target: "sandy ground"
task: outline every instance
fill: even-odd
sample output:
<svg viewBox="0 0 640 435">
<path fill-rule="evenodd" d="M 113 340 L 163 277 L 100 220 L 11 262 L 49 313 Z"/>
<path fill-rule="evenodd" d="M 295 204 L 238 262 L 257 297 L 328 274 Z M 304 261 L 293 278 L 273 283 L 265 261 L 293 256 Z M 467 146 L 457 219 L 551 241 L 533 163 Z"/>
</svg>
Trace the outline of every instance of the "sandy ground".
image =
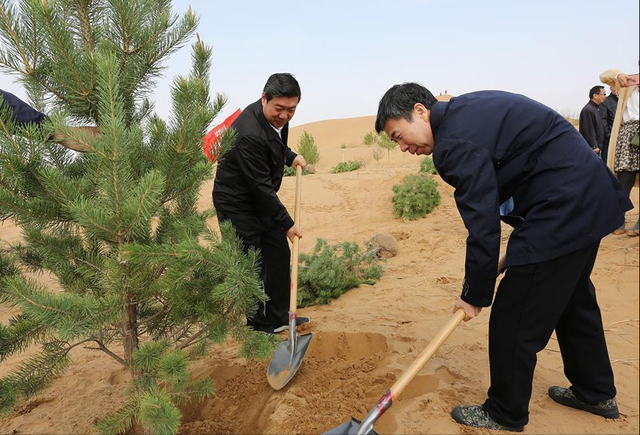
<svg viewBox="0 0 640 435">
<path fill-rule="evenodd" d="M 363 135 L 373 127 L 373 117 L 318 122 L 292 129 L 290 142 L 293 146 L 304 129 L 314 136 L 322 153 L 317 173 L 303 178 L 301 225 L 304 233 L 300 251 L 310 252 L 319 236 L 332 242 L 355 241 L 361 244 L 378 232 L 392 233 L 399 242 L 400 254 L 384 263 L 385 274 L 376 285 L 356 288 L 329 305 L 301 310 L 312 318 L 312 324 L 307 329 L 314 334 L 310 349 L 296 377 L 282 391 L 273 391 L 266 382 L 267 361 L 249 361 L 236 357 L 237 345 L 231 341 L 217 347 L 193 366 L 196 375 L 210 376 L 216 382 L 216 397 L 184 406 L 182 434 L 322 433 L 353 416 L 361 419 L 447 321 L 462 282 L 466 232 L 453 200 L 453 189 L 438 179 L 443 203 L 425 219 L 405 223 L 392 215 L 392 187 L 407 174 L 417 172 L 421 158 L 392 151 L 389 166 L 386 157 L 376 164 L 370 149 L 361 145 Z M 559 406 L 545 395 L 549 385 L 567 385 L 555 338 L 539 356 L 526 433 L 554 434 L 577 433 L 639 433 L 639 387 L 638 376 L 639 332 L 638 317 L 639 259 L 638 238 L 610 235 L 603 240 L 593 277 L 598 294 L 617 383 L 621 418 L 615 421 Z M 455 405 L 482 403 L 489 385 L 487 335 L 489 308 L 471 322 L 462 324 L 375 427 L 381 434 L 467 433 L 490 433 L 458 426 L 448 414 Z M 17 413 L 0 421 L 0 434 L 47 433 L 95 433 L 94 421 L 123 403 L 128 373 L 100 351 L 79 347 L 72 352 L 73 364 L 51 387 L 23 405 Z M 360 159 L 365 165 L 356 172 L 330 175 L 329 171 L 338 161 Z M 292 212 L 294 177 L 284 179 L 280 197 Z M 20 231 L 7 222 L 0 226 L 0 240 L 14 242 L 20 239 Z M 2 362 L 0 376 L 9 372 L 20 361 L 18 357 Z M 203 186 L 201 207 L 209 206 L 212 183 Z M 0 321 L 6 321 L 11 313 L 0 307 Z M 626 219 L 635 222 L 639 215 L 636 208 Z M 638 188 L 633 189 L 634 204 L 638 207 Z M 42 276 L 42 281 L 55 284 L 50 277 Z M 503 249 L 509 230 L 503 231 Z"/>
</svg>

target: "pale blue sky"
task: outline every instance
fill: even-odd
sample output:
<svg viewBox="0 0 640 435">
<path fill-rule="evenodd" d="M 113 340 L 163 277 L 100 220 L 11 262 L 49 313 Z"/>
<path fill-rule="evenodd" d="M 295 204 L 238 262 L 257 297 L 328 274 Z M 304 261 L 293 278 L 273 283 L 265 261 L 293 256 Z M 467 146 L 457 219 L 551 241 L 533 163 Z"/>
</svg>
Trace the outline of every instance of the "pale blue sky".
<svg viewBox="0 0 640 435">
<path fill-rule="evenodd" d="M 566 114 L 577 114 L 587 101 L 590 87 L 599 83 L 599 73 L 613 66 L 629 72 L 638 72 L 639 44 L 639 1 L 619 0 L 612 2 L 585 0 L 455 0 L 283 1 L 279 2 L 230 0 L 226 1 L 175 0 L 174 12 L 183 13 L 190 6 L 202 17 L 198 30 L 202 39 L 213 47 L 212 90 L 228 95 L 229 104 L 215 122 L 258 99 L 267 77 L 274 72 L 292 72 L 300 82 L 303 96 L 292 125 L 328 119 L 375 115 L 380 97 L 393 84 L 414 80 L 426 86 L 436 95 L 446 90 L 454 95 L 485 89 L 500 89 L 524 94 Z M 186 46 L 171 57 L 154 94 L 158 115 L 167 118 L 170 106 L 169 87 L 174 74 L 187 74 L 190 68 L 190 47 Z M 10 78 L 0 76 L 0 86 L 8 90 Z"/>
</svg>

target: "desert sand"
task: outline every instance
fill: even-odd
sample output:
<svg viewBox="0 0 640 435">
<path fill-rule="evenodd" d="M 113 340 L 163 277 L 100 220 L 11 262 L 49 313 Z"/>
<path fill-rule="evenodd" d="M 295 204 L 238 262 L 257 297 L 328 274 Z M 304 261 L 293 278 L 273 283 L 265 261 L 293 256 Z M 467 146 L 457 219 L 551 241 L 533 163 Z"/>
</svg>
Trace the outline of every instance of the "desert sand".
<svg viewBox="0 0 640 435">
<path fill-rule="evenodd" d="M 355 288 L 329 305 L 311 307 L 300 311 L 313 320 L 306 330 L 314 333 L 311 347 L 296 377 L 282 391 L 272 391 L 266 380 L 267 361 L 250 361 L 237 357 L 237 345 L 232 340 L 212 349 L 208 356 L 193 365 L 194 375 L 211 377 L 216 383 L 216 397 L 202 402 L 193 402 L 183 408 L 182 434 L 285 434 L 318 434 L 330 429 L 353 416 L 361 419 L 447 321 L 462 285 L 466 231 L 453 200 L 453 189 L 437 178 L 443 203 L 424 219 L 406 222 L 392 216 L 392 189 L 406 174 L 417 173 L 422 158 L 392 150 L 389 166 L 386 157 L 375 163 L 370 149 L 362 145 L 363 134 L 373 129 L 373 117 L 321 121 L 291 129 L 290 144 L 293 149 L 304 129 L 315 137 L 321 157 L 316 174 L 305 176 L 302 181 L 301 252 L 311 252 L 318 237 L 334 242 L 355 241 L 361 245 L 379 231 L 396 236 L 400 254 L 384 263 L 384 273 L 377 285 Z M 545 394 L 550 385 L 568 386 L 555 338 L 539 356 L 530 409 L 530 423 L 524 432 L 544 434 L 639 433 L 638 327 L 639 238 L 610 235 L 603 240 L 593 277 L 598 293 L 617 385 L 621 419 L 610 420 L 560 406 Z M 459 426 L 448 415 L 455 405 L 483 403 L 489 383 L 487 332 L 490 309 L 485 309 L 478 318 L 461 325 L 375 427 L 381 434 L 490 433 Z M 93 425 L 98 419 L 124 402 L 128 372 L 99 350 L 75 348 L 70 369 L 49 388 L 22 405 L 16 414 L 0 420 L 0 434 L 97 433 Z M 361 159 L 365 165 L 358 171 L 340 174 L 328 173 L 339 161 Z M 287 177 L 279 195 L 289 210 L 293 210 L 295 178 Z M 7 221 L 0 226 L 0 239 L 6 243 L 20 240 L 20 230 Z M 203 186 L 200 207 L 207 208 L 211 203 L 212 182 Z M 0 364 L 0 377 L 5 375 L 20 361 L 15 357 Z M 12 313 L 0 306 L 0 321 L 6 321 Z M 629 222 L 638 220 L 637 207 L 626 216 Z M 503 250 L 510 232 L 506 226 L 503 230 Z M 634 205 L 638 207 L 638 187 L 633 190 Z M 52 277 L 40 276 L 41 280 L 55 286 Z"/>
</svg>

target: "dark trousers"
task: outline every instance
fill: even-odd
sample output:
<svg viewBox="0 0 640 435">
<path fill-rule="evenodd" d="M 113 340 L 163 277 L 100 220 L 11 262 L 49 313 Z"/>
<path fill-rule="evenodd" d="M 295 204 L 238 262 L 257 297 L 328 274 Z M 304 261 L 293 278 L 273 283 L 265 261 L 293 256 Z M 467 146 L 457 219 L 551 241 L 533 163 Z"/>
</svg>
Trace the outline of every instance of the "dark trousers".
<svg viewBox="0 0 640 435">
<path fill-rule="evenodd" d="M 632 189 L 635 184 L 636 178 L 638 171 L 622 171 L 617 174 L 617 177 L 627 194 L 630 195 Z"/>
<path fill-rule="evenodd" d="M 611 136 L 605 136 L 600 152 L 600 156 L 606 165 L 607 162 L 608 154 L 608 148 L 610 137 Z"/>
<path fill-rule="evenodd" d="M 287 324 L 288 318 L 290 291 L 291 284 L 290 279 L 290 250 L 285 230 L 276 226 L 271 225 L 266 221 L 251 215 L 228 214 L 217 210 L 219 223 L 229 220 L 242 241 L 245 254 L 251 248 L 258 249 L 260 257 L 260 269 L 263 286 L 268 299 L 267 304 L 260 304 L 258 310 L 247 322 L 249 326 L 253 326 L 257 330 L 270 331 L 274 328 Z"/>
<path fill-rule="evenodd" d="M 590 277 L 599 247 L 599 242 L 564 256 L 543 263 L 509 267 L 500 285 L 491 311 L 489 331 L 489 346 L 491 385 L 484 406 L 492 419 L 504 425 L 515 427 L 528 424 L 528 409 L 538 352 L 544 349 L 555 329 L 564 364 L 564 372 L 576 397 L 590 404 L 615 397 L 616 391 L 595 290 Z"/>
</svg>

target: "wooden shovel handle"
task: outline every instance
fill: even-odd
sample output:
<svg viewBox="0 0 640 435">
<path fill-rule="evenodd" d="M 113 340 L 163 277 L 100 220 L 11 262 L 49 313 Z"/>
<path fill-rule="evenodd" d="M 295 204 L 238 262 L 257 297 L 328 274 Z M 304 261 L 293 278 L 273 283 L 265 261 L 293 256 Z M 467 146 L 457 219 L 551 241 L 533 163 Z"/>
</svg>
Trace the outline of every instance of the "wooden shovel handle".
<svg viewBox="0 0 640 435">
<path fill-rule="evenodd" d="M 293 239 L 292 254 L 291 287 L 290 302 L 290 312 L 295 314 L 297 309 L 298 270 L 299 244 L 299 237 L 295 235 Z M 294 212 L 294 224 L 299 226 L 300 218 L 301 187 L 302 167 L 297 164 L 296 169 L 295 207 Z"/>
<path fill-rule="evenodd" d="M 462 321 L 465 317 L 465 310 L 459 309 L 422 352 L 419 356 L 394 384 L 390 389 L 393 400 L 403 391 L 408 384 L 421 370 Z"/>
<path fill-rule="evenodd" d="M 459 308 L 456 312 L 442 329 L 438 333 L 412 364 L 401 376 L 390 389 L 391 396 L 393 400 L 398 396 L 413 379 L 424 367 L 441 346 L 445 342 L 460 323 L 465 319 L 465 311 Z M 506 255 L 499 259 L 498 274 L 505 263 Z"/>
<path fill-rule="evenodd" d="M 607 156 L 607 166 L 613 171 L 614 167 L 615 153 L 617 144 L 617 140 L 623 119 L 623 104 L 619 103 L 617 106 L 609 142 Z"/>
</svg>

